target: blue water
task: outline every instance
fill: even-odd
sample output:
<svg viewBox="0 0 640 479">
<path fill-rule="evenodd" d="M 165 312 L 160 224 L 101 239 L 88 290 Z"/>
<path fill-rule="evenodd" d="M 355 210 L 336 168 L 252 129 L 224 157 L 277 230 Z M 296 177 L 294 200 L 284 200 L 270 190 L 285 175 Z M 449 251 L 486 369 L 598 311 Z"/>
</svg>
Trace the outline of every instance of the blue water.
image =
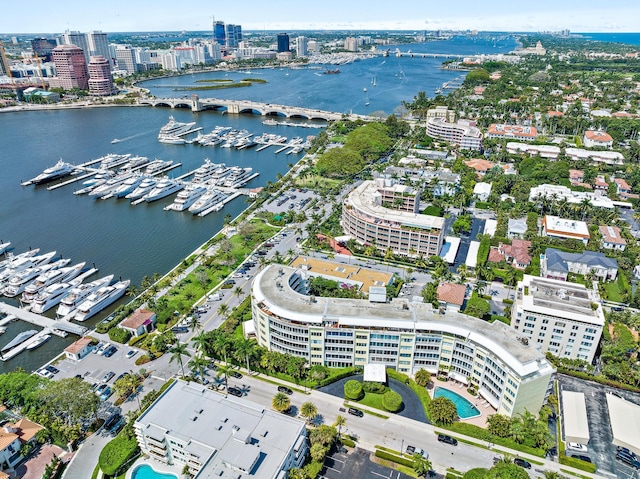
<svg viewBox="0 0 640 479">
<path fill-rule="evenodd" d="M 444 397 L 451 400 L 455 404 L 458 415 L 461 419 L 466 419 L 478 416 L 480 415 L 480 411 L 465 398 L 450 390 L 444 388 L 436 387 L 434 393 L 434 398 L 439 397 Z"/>
<path fill-rule="evenodd" d="M 151 466 L 146 464 L 143 464 L 138 466 L 133 470 L 132 474 L 131 479 L 178 479 L 174 474 L 160 473 L 154 470 Z"/>
<path fill-rule="evenodd" d="M 640 45 L 640 33 L 618 33 L 580 33 L 579 35 L 592 40 L 604 42 L 622 43 L 626 44 L 635 45 Z"/>
</svg>

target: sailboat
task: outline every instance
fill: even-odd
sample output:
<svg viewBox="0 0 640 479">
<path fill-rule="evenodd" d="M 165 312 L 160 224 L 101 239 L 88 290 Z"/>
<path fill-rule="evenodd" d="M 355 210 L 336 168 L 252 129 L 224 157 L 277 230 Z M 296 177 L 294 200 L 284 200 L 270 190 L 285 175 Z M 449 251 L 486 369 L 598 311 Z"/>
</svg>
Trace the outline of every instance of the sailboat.
<svg viewBox="0 0 640 479">
<path fill-rule="evenodd" d="M 376 76 L 373 76 L 371 84 L 375 87 L 376 85 Z"/>
</svg>

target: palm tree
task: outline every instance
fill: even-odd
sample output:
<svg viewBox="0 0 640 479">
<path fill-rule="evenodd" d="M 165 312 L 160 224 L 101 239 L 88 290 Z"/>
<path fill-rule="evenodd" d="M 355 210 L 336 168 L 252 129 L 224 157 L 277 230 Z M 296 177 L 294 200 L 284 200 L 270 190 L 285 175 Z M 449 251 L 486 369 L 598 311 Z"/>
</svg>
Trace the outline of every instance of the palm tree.
<svg viewBox="0 0 640 479">
<path fill-rule="evenodd" d="M 176 342 L 172 347 L 167 350 L 171 355 L 169 363 L 176 361 L 179 365 L 181 369 L 183 378 L 185 376 L 182 357 L 184 356 L 191 357 L 191 355 L 187 349 L 187 344 L 178 342 Z"/>
<path fill-rule="evenodd" d="M 318 415 L 318 408 L 313 402 L 307 401 L 302 404 L 300 410 L 300 414 L 307 419 L 308 423 L 309 422 Z"/>
<path fill-rule="evenodd" d="M 341 436 L 341 427 L 345 425 L 346 425 L 346 418 L 341 415 L 336 416 L 336 420 L 333 424 L 333 426 L 338 428 L 338 438 L 342 437 Z"/>
<path fill-rule="evenodd" d="M 198 317 L 194 315 L 190 317 L 187 326 L 190 328 L 195 332 L 196 332 L 202 329 L 202 326 L 200 321 Z"/>
<path fill-rule="evenodd" d="M 289 396 L 282 392 L 278 392 L 272 400 L 272 406 L 275 410 L 279 412 L 283 412 L 287 410 L 290 406 L 291 402 Z"/>
<path fill-rule="evenodd" d="M 233 294 L 237 297 L 239 298 L 245 294 L 245 293 L 241 287 L 239 286 L 237 286 L 234 290 Z"/>
<path fill-rule="evenodd" d="M 230 365 L 225 364 L 223 365 L 218 365 L 217 370 L 217 377 L 219 377 L 224 374 L 225 388 L 225 392 L 228 388 L 228 374 L 231 369 Z"/>
<path fill-rule="evenodd" d="M 225 364 L 228 363 L 227 357 L 231 346 L 231 341 L 229 337 L 223 334 L 219 334 L 214 337 L 213 343 L 213 348 L 216 353 L 223 356 Z"/>
<path fill-rule="evenodd" d="M 221 316 L 226 320 L 228 316 L 229 312 L 229 306 L 225 303 L 222 304 L 221 303 L 217 310 L 217 314 Z"/>
<path fill-rule="evenodd" d="M 137 401 L 138 405 L 138 409 L 140 409 L 140 403 L 138 395 L 138 390 L 141 384 L 143 379 L 140 375 L 130 372 L 130 373 L 117 380 L 114 384 L 114 388 L 117 396 L 128 396 L 132 394 L 134 395 Z"/>
<path fill-rule="evenodd" d="M 245 359 L 247 368 L 248 374 L 251 374 L 250 363 L 251 357 L 255 355 L 256 341 L 251 339 L 246 338 L 242 338 L 235 343 L 234 347 L 234 351 L 239 355 Z"/>
<path fill-rule="evenodd" d="M 196 371 L 199 375 L 201 380 L 204 378 L 205 370 L 209 363 L 202 354 L 194 356 L 188 363 L 189 368 L 190 367 L 192 371 Z"/>
<path fill-rule="evenodd" d="M 140 292 L 138 288 L 133 284 L 129 284 L 131 285 L 127 288 L 126 294 L 130 297 L 134 297 L 138 296 L 139 292 Z"/>
<path fill-rule="evenodd" d="M 205 332 L 201 332 L 196 336 L 191 339 L 193 345 L 199 353 L 203 356 L 207 354 L 207 349 L 209 345 L 209 338 Z"/>
</svg>

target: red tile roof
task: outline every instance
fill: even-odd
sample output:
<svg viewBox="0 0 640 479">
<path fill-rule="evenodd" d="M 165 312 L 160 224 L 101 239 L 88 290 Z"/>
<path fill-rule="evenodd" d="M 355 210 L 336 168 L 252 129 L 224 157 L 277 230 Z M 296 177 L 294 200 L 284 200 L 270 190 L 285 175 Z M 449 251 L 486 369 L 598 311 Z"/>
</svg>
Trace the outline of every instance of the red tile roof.
<svg viewBox="0 0 640 479">
<path fill-rule="evenodd" d="M 531 263 L 532 258 L 529 252 L 531 246 L 531 242 L 527 240 L 513 239 L 511 245 L 500 244 L 499 249 L 508 257 L 514 258 L 515 262 L 522 265 L 527 265 Z"/>
<path fill-rule="evenodd" d="M 137 330 L 141 326 L 149 324 L 156 315 L 153 311 L 142 309 L 135 311 L 127 318 L 120 323 L 121 327 Z"/>
<path fill-rule="evenodd" d="M 447 283 L 443 283 L 438 286 L 437 290 L 438 300 L 449 304 L 453 304 L 461 306 L 464 301 L 466 286 L 462 284 Z"/>
<path fill-rule="evenodd" d="M 613 141 L 612 137 L 607 133 L 602 131 L 586 130 L 584 136 L 588 139 L 592 141 L 600 142 L 604 143 Z"/>
<path fill-rule="evenodd" d="M 491 247 L 490 250 L 487 261 L 490 262 L 494 263 L 498 263 L 504 260 L 505 258 L 504 254 L 503 254 L 499 251 L 497 247 Z"/>
<path fill-rule="evenodd" d="M 599 231 L 603 237 L 603 241 L 609 243 L 624 245 L 626 245 L 626 240 L 621 236 L 620 232 L 620 228 L 615 226 L 607 226 L 601 225 L 603 226 L 599 226 Z"/>
<path fill-rule="evenodd" d="M 70 352 L 68 353 L 76 354 L 92 342 L 92 339 L 89 337 L 84 337 L 77 340 L 65 348 L 64 352 Z"/>
</svg>

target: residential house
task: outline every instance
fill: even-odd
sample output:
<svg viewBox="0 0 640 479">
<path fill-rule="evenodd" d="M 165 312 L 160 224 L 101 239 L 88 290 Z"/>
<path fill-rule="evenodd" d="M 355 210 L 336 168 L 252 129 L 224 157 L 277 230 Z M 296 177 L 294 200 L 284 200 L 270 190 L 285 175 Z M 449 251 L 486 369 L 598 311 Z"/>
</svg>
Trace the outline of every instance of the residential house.
<svg viewBox="0 0 640 479">
<path fill-rule="evenodd" d="M 584 132 L 583 143 L 585 147 L 598 147 L 611 148 L 613 145 L 613 139 L 608 133 L 601 131 L 588 130 Z"/>
<path fill-rule="evenodd" d="M 435 197 L 450 196 L 454 196 L 458 191 L 460 187 L 460 175 L 458 174 L 445 171 L 437 171 L 437 184 L 433 187 L 432 192 Z"/>
<path fill-rule="evenodd" d="M 156 314 L 155 312 L 143 309 L 139 309 L 123 320 L 119 325 L 119 327 L 128 331 L 135 337 L 136 337 L 154 330 L 156 321 Z"/>
<path fill-rule="evenodd" d="M 614 181 L 616 185 L 617 190 L 617 194 L 620 198 L 625 199 L 635 198 L 639 198 L 639 195 L 631 193 L 631 186 L 622 178 L 615 178 Z"/>
<path fill-rule="evenodd" d="M 569 169 L 570 178 L 570 182 L 572 186 L 582 187 L 587 189 L 591 189 L 593 187 L 589 184 L 584 182 L 584 172 L 585 171 L 581 170 Z"/>
<path fill-rule="evenodd" d="M 508 220 L 508 224 L 507 237 L 512 239 L 515 238 L 523 238 L 527 230 L 527 221 L 526 217 L 522 217 L 524 218 L 510 219 Z"/>
<path fill-rule="evenodd" d="M 14 468 L 23 458 L 20 454 L 20 450 L 25 443 L 34 443 L 36 436 L 39 431 L 44 429 L 44 427 L 25 418 L 23 418 L 14 423 L 9 423 L 3 426 L 0 430 L 0 464 L 8 466 L 8 468 Z"/>
<path fill-rule="evenodd" d="M 595 190 L 604 192 L 606 194 L 609 185 L 602 176 L 598 176 L 595 180 L 594 185 Z"/>
<path fill-rule="evenodd" d="M 496 263 L 503 261 L 503 260 L 510 264 L 515 268 L 523 270 L 531 264 L 532 257 L 530 253 L 531 245 L 532 245 L 530 241 L 519 239 L 513 239 L 512 245 L 500 243 L 498 247 L 491 247 L 489 254 L 488 261 Z"/>
<path fill-rule="evenodd" d="M 79 361 L 89 354 L 92 350 L 91 343 L 92 345 L 93 339 L 86 336 L 77 340 L 65 348 L 64 352 L 67 359 L 75 361 Z"/>
<path fill-rule="evenodd" d="M 623 251 L 626 247 L 626 241 L 621 235 L 621 231 L 619 227 L 613 226 L 606 226 L 602 225 L 598 227 L 601 235 L 602 235 L 602 239 L 601 243 L 603 248 L 608 249 Z"/>
<path fill-rule="evenodd" d="M 465 301 L 466 285 L 462 284 L 448 283 L 443 283 L 438 285 L 437 290 L 438 302 L 448 311 L 460 312 Z"/>
<path fill-rule="evenodd" d="M 475 170 L 478 178 L 482 178 L 486 173 L 496 166 L 496 164 L 484 159 L 472 159 L 464 162 L 466 166 Z"/>
<path fill-rule="evenodd" d="M 618 265 L 615 259 L 609 258 L 600 252 L 584 251 L 581 253 L 573 253 L 565 252 L 552 248 L 547 248 L 543 256 L 541 254 L 541 276 L 548 278 L 566 281 L 569 273 L 580 274 L 586 276 L 590 273 L 594 273 L 595 277 L 603 281 L 609 281 L 617 279 Z"/>
<path fill-rule="evenodd" d="M 561 218 L 556 216 L 549 215 L 545 215 L 542 221 L 542 236 L 564 239 L 576 239 L 581 241 L 586 245 L 590 238 L 588 226 L 584 221 L 579 221 Z"/>
<path fill-rule="evenodd" d="M 484 202 L 488 201 L 491 193 L 492 188 L 492 184 L 490 183 L 479 182 L 475 184 L 473 192 L 474 195 L 479 201 Z"/>
<path fill-rule="evenodd" d="M 536 139 L 537 135 L 537 129 L 533 126 L 512 125 L 504 124 L 491 124 L 487 131 L 487 138 L 509 139 L 513 139 L 527 141 L 532 141 Z"/>
</svg>

